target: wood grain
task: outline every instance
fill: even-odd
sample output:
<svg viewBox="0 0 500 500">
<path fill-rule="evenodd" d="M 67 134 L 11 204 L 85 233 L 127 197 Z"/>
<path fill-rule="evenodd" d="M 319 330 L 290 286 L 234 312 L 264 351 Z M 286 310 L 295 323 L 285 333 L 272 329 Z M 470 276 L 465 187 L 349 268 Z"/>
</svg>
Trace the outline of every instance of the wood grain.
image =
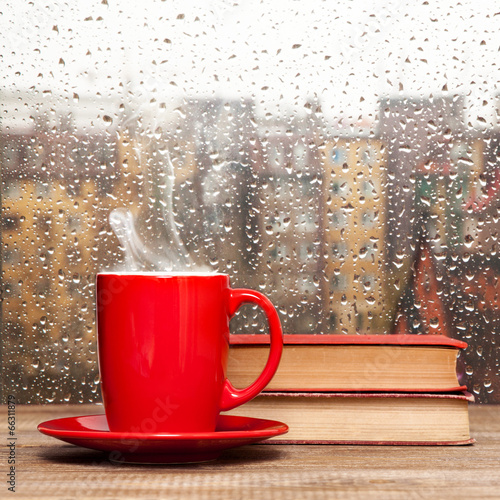
<svg viewBox="0 0 500 500">
<path fill-rule="evenodd" d="M 393 447 L 313 445 L 255 445 L 227 451 L 219 460 L 206 464 L 179 466 L 144 466 L 116 465 L 109 462 L 106 455 L 65 444 L 37 432 L 36 425 L 42 421 L 59 417 L 103 412 L 102 406 L 17 406 L 17 433 L 16 494 L 9 492 L 5 480 L 0 488 L 0 498 L 33 499 L 129 499 L 133 498 L 206 499 L 257 499 L 319 499 L 323 498 L 404 499 L 424 498 L 439 499 L 483 499 L 500 497 L 500 406 L 470 406 L 471 434 L 477 441 L 476 445 L 463 447 Z M 7 435 L 5 430 L 1 450 L 5 463 Z M 4 423 L 7 417 L 3 408 Z"/>
</svg>

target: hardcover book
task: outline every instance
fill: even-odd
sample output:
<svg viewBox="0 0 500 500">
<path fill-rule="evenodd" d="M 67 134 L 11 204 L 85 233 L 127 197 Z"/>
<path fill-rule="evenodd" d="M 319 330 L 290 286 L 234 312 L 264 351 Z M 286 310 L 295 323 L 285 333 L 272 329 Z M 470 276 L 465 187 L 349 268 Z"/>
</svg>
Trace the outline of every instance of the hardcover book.
<svg viewBox="0 0 500 500">
<path fill-rule="evenodd" d="M 466 389 L 457 378 L 457 357 L 460 350 L 467 347 L 467 343 L 439 335 L 285 335 L 283 355 L 277 372 L 265 391 L 304 391 L 323 392 L 358 391 L 373 392 L 377 391 L 394 392 L 441 392 L 460 391 Z M 266 362 L 269 350 L 269 337 L 265 335 L 231 335 L 228 365 L 228 377 L 236 387 L 245 387 L 255 380 Z"/>
<path fill-rule="evenodd" d="M 473 443 L 469 433 L 468 403 L 473 400 L 473 396 L 465 392 L 449 394 L 397 393 L 289 393 L 272 392 L 263 393 L 253 400 L 228 413 L 260 418 L 272 418 L 289 424 L 289 432 L 286 436 L 273 438 L 274 443 L 303 444 L 361 444 L 384 445 L 460 445 Z"/>
</svg>

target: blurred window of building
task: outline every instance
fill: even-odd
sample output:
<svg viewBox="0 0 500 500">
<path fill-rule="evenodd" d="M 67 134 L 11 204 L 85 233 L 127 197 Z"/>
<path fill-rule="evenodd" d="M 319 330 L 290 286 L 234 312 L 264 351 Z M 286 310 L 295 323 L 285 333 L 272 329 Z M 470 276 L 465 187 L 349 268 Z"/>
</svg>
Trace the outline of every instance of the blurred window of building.
<svg viewBox="0 0 500 500">
<path fill-rule="evenodd" d="M 340 179 L 336 179 L 331 182 L 331 187 L 330 189 L 333 195 L 345 197 L 350 191 L 350 187 L 349 182 L 347 179 L 341 178 Z"/>
<path fill-rule="evenodd" d="M 306 294 L 308 294 L 314 292 L 315 288 L 312 277 L 310 276 L 305 276 L 301 275 L 298 279 L 298 289 L 299 293 Z"/>
<path fill-rule="evenodd" d="M 340 229 L 346 226 L 348 222 L 349 217 L 347 213 L 341 210 L 334 210 L 329 216 L 329 220 L 332 227 L 336 229 Z"/>
<path fill-rule="evenodd" d="M 305 233 L 306 232 L 315 232 L 318 228 L 318 215 L 312 211 L 309 210 L 300 214 L 299 214 L 297 222 L 299 232 Z"/>
<path fill-rule="evenodd" d="M 21 256 L 19 249 L 20 248 L 12 247 L 14 248 L 10 247 L 3 250 L 2 259 L 3 264 L 8 265 L 18 264 L 20 262 Z"/>
<path fill-rule="evenodd" d="M 4 279 L 2 285 L 2 298 L 17 297 L 20 293 L 21 288 L 18 284 L 6 279 Z"/>
<path fill-rule="evenodd" d="M 299 251 L 298 253 L 299 257 L 302 261 L 311 260 L 316 260 L 318 257 L 318 246 L 313 243 L 308 242 L 304 242 L 299 245 Z"/>
<path fill-rule="evenodd" d="M 350 284 L 350 278 L 348 275 L 340 273 L 332 277 L 331 282 L 331 287 L 333 291 L 338 292 L 343 292 L 347 291 Z"/>
<path fill-rule="evenodd" d="M 311 177 L 302 177 L 300 180 L 301 191 L 301 195 L 306 198 L 308 198 L 314 195 L 316 191 L 317 191 L 316 186 Z"/>
<path fill-rule="evenodd" d="M 7 199 L 17 199 L 21 197 L 22 191 L 22 185 L 21 181 L 14 179 L 9 179 L 4 182 L 2 192 L 2 196 Z"/>
<path fill-rule="evenodd" d="M 268 154 L 269 162 L 271 169 L 278 170 L 282 169 L 285 161 L 285 152 L 283 144 L 270 144 L 268 150 Z"/>
<path fill-rule="evenodd" d="M 368 274 L 364 274 L 360 279 L 360 283 L 362 287 L 362 291 L 365 292 L 372 292 L 376 289 L 377 279 L 375 275 Z"/>
<path fill-rule="evenodd" d="M 20 222 L 20 216 L 12 214 L 5 214 L 2 218 L 2 229 L 6 231 L 11 231 L 16 229 L 19 228 Z"/>
<path fill-rule="evenodd" d="M 363 243 L 362 244 L 358 254 L 360 258 L 365 260 L 374 261 L 377 253 L 374 244 L 368 241 Z"/>
<path fill-rule="evenodd" d="M 372 166 L 375 162 L 377 159 L 377 152 L 374 147 L 370 146 L 366 146 L 368 147 L 363 147 L 361 153 L 361 158 L 364 165 L 368 166 Z"/>
<path fill-rule="evenodd" d="M 361 191 L 362 195 L 367 198 L 372 199 L 376 197 L 381 193 L 380 182 L 378 179 L 364 179 L 362 182 L 362 186 Z"/>
<path fill-rule="evenodd" d="M 294 158 L 294 162 L 297 169 L 302 169 L 307 166 L 308 162 L 308 149 L 306 145 L 300 142 L 293 147 Z"/>
<path fill-rule="evenodd" d="M 35 195 L 38 197 L 44 198 L 49 196 L 51 192 L 51 183 L 47 182 L 37 182 L 35 185 Z"/>
<path fill-rule="evenodd" d="M 347 152 L 344 148 L 339 147 L 331 149 L 330 154 L 330 158 L 333 163 L 337 165 L 343 165 L 347 160 Z"/>
<path fill-rule="evenodd" d="M 52 285 L 51 279 L 47 276 L 45 276 L 40 278 L 36 284 L 35 291 L 36 294 L 41 298 L 47 298 L 47 297 L 50 293 Z"/>
<path fill-rule="evenodd" d="M 77 214 L 71 214 L 73 215 L 68 215 L 66 219 L 66 225 L 70 232 L 78 232 L 83 229 L 81 217 Z"/>
<path fill-rule="evenodd" d="M 335 260 L 343 260 L 347 258 L 348 254 L 348 246 L 346 241 L 338 241 L 333 243 L 332 244 L 331 248 L 332 254 L 332 258 Z"/>
<path fill-rule="evenodd" d="M 377 220 L 377 214 L 375 210 L 366 210 L 362 212 L 361 220 L 362 226 L 368 229 L 375 227 Z"/>
</svg>

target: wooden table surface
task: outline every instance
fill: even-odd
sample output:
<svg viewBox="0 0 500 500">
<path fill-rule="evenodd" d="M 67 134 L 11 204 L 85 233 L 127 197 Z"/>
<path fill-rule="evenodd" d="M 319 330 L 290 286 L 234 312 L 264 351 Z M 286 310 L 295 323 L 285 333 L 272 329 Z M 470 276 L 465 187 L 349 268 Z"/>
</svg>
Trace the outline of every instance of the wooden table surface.
<svg viewBox="0 0 500 500">
<path fill-rule="evenodd" d="M 69 499 L 73 498 L 126 499 L 132 498 L 207 499 L 299 499 L 346 498 L 375 499 L 500 499 L 500 406 L 471 405 L 471 434 L 477 441 L 474 446 L 452 447 L 409 447 L 302 445 L 252 445 L 226 451 L 218 461 L 195 465 L 173 466 L 148 466 L 116 465 L 109 462 L 106 454 L 73 446 L 40 434 L 36 429 L 37 424 L 47 419 L 103 412 L 102 406 L 16 406 L 17 443 L 16 456 L 16 493 L 10 492 L 4 474 L 0 491 L 0 498 L 33 499 Z M 3 425 L 6 438 L 2 440 L 2 462 L 5 466 L 7 431 Z M 8 419 L 4 408 L 4 423 Z"/>
</svg>

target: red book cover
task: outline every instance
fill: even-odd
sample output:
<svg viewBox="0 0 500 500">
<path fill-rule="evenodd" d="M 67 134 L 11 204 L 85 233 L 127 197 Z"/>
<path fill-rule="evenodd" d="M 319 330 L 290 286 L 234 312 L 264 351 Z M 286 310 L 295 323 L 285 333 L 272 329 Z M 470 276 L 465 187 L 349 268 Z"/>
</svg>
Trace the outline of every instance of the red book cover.
<svg viewBox="0 0 500 500">
<path fill-rule="evenodd" d="M 382 345 L 407 346 L 416 346 L 420 345 L 429 346 L 438 346 L 462 349 L 467 348 L 467 343 L 441 335 L 407 335 L 403 334 L 391 335 L 336 335 L 326 334 L 322 335 L 314 334 L 309 335 L 305 334 L 300 335 L 286 334 L 283 337 L 285 345 Z M 269 344 L 270 340 L 269 335 L 263 334 L 234 334 L 230 336 L 230 345 L 261 344 Z"/>
</svg>

